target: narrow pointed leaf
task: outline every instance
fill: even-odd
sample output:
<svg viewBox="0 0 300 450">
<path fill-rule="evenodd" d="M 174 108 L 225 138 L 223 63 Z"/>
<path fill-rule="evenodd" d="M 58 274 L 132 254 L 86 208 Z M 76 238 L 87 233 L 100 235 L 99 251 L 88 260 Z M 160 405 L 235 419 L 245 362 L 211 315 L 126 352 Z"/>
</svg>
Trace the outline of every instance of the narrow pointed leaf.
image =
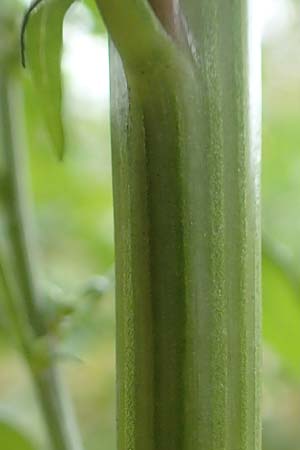
<svg viewBox="0 0 300 450">
<path fill-rule="evenodd" d="M 63 42 L 63 23 L 65 15 L 74 0 L 44 0 L 34 9 L 29 19 L 25 36 L 25 58 L 27 66 L 29 67 L 36 90 L 36 95 L 41 107 L 41 113 L 51 141 L 51 145 L 61 159 L 64 153 L 64 132 L 62 114 L 62 89 L 61 66 L 61 58 Z"/>
</svg>

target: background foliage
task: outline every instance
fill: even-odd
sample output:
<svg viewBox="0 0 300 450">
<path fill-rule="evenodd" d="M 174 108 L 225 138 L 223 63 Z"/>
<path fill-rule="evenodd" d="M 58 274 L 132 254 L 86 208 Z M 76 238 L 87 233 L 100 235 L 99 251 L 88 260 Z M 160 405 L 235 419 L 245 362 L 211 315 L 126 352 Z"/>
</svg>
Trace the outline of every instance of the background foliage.
<svg viewBox="0 0 300 450">
<path fill-rule="evenodd" d="M 0 7 L 0 72 L 3 68 L 5 52 L 9 44 L 16 48 L 13 62 L 20 89 L 17 114 L 14 125 L 14 133 L 23 152 L 28 155 L 28 185 L 32 193 L 33 206 L 32 219 L 36 244 L 40 283 L 45 293 L 45 307 L 51 308 L 51 301 L 64 302 L 77 310 L 65 322 L 59 336 L 60 352 L 65 378 L 74 399 L 87 450 L 115 450 L 114 347 L 114 311 L 112 274 L 113 264 L 113 229 L 108 107 L 108 73 L 107 52 L 103 25 L 88 6 L 93 5 L 92 1 L 79 2 L 69 11 L 65 31 L 65 52 L 63 62 L 64 84 L 64 105 L 66 132 L 66 153 L 64 163 L 59 162 L 53 153 L 42 123 L 38 101 L 26 71 L 21 71 L 18 43 L 18 31 L 24 4 L 15 0 L 2 0 Z M 263 68 L 263 175 L 262 180 L 263 242 L 264 374 L 264 450 L 298 450 L 300 445 L 300 254 L 300 53 L 300 8 L 297 2 L 285 0 L 265 0 L 263 4 L 266 18 L 264 29 Z M 43 428 L 28 375 L 21 358 L 14 349 L 3 326 L 0 337 L 0 445 L 7 450 L 45 449 Z"/>
</svg>

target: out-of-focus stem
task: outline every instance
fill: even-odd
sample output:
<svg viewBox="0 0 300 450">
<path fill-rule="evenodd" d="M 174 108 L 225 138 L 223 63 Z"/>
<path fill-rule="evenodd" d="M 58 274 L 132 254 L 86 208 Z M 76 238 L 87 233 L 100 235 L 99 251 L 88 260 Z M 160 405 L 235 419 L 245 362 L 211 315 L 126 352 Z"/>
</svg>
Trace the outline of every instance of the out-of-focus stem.
<svg viewBox="0 0 300 450">
<path fill-rule="evenodd" d="M 10 306 L 10 318 L 17 333 L 18 340 L 29 368 L 45 421 L 48 432 L 49 443 L 52 450 L 82 450 L 81 441 L 71 407 L 62 386 L 58 370 L 53 359 L 53 352 L 52 345 L 48 337 L 44 319 L 39 307 L 39 293 L 36 283 L 32 250 L 29 233 L 30 228 L 24 180 L 24 168 L 15 135 L 20 132 L 18 125 L 20 111 L 15 90 L 17 85 L 9 75 L 1 73 L 0 82 L 0 109 L 1 139 L 0 143 L 4 156 L 6 189 L 5 210 L 7 218 L 11 251 L 14 271 L 14 277 L 12 282 L 15 286 L 9 285 L 9 280 L 5 276 L 5 269 L 1 270 L 2 280 L 6 286 L 7 302 L 13 302 Z M 42 354 L 36 352 L 42 341 Z M 38 359 L 42 356 L 43 362 Z"/>
</svg>

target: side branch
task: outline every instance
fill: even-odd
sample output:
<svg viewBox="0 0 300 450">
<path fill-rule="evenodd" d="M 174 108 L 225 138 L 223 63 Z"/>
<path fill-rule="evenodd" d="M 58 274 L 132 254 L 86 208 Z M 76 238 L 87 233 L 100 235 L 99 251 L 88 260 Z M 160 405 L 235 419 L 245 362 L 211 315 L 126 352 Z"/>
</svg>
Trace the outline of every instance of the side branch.
<svg viewBox="0 0 300 450">
<path fill-rule="evenodd" d="M 128 68 L 141 68 L 152 64 L 154 60 L 156 64 L 166 56 L 174 46 L 171 39 L 156 16 L 154 11 L 146 0 L 109 0 L 96 0 L 109 34 L 118 50 L 124 64 Z"/>
</svg>

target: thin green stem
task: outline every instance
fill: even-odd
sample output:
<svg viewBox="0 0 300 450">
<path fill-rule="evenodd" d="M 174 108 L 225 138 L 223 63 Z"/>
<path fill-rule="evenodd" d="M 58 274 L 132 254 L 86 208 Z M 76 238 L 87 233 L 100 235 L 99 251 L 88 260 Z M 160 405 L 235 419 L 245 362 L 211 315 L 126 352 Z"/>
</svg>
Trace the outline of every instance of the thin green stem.
<svg viewBox="0 0 300 450">
<path fill-rule="evenodd" d="M 13 119 L 12 103 L 10 99 L 12 93 L 10 92 L 11 88 L 8 76 L 1 80 L 1 106 L 3 153 L 5 162 L 5 169 L 6 195 L 4 200 L 7 213 L 8 229 L 12 250 L 14 264 L 16 267 L 16 275 L 24 300 L 24 308 L 31 326 L 37 336 L 45 334 L 45 328 L 41 317 L 38 310 L 38 291 L 35 280 L 34 273 L 34 265 L 31 247 L 30 227 L 28 221 L 28 215 L 26 209 L 26 199 L 23 167 L 24 161 L 16 150 L 17 144 L 13 129 L 18 120 L 18 115 Z"/>
<path fill-rule="evenodd" d="M 22 351 L 24 355 L 30 355 L 31 351 L 32 336 L 30 329 L 24 321 L 24 317 L 22 317 L 22 313 L 18 307 L 16 300 L 18 295 L 12 281 L 8 270 L 8 266 L 5 261 L 3 248 L 1 246 L 0 263 L 0 284 L 2 289 L 1 302 L 4 310 L 6 323 L 7 321 L 9 325 L 8 328 L 12 338 L 16 343 L 17 347 Z"/>
<path fill-rule="evenodd" d="M 21 343 L 25 359 L 28 364 L 44 418 L 48 432 L 49 443 L 52 450 L 81 450 L 81 442 L 70 406 L 62 387 L 58 371 L 53 360 L 53 347 L 48 337 L 44 319 L 39 306 L 40 297 L 36 282 L 31 242 L 29 234 L 30 227 L 25 192 L 25 186 L 23 178 L 24 172 L 15 135 L 20 132 L 17 122 L 19 111 L 16 104 L 16 84 L 5 73 L 0 78 L 0 91 L 1 145 L 4 154 L 7 189 L 7 196 L 5 204 L 15 276 L 14 281 L 18 294 L 14 295 L 15 288 L 9 285 L 3 271 L 2 278 L 6 285 L 7 302 L 11 302 L 10 317 L 18 331 L 18 338 Z M 30 334 L 24 332 L 30 328 Z"/>
</svg>

